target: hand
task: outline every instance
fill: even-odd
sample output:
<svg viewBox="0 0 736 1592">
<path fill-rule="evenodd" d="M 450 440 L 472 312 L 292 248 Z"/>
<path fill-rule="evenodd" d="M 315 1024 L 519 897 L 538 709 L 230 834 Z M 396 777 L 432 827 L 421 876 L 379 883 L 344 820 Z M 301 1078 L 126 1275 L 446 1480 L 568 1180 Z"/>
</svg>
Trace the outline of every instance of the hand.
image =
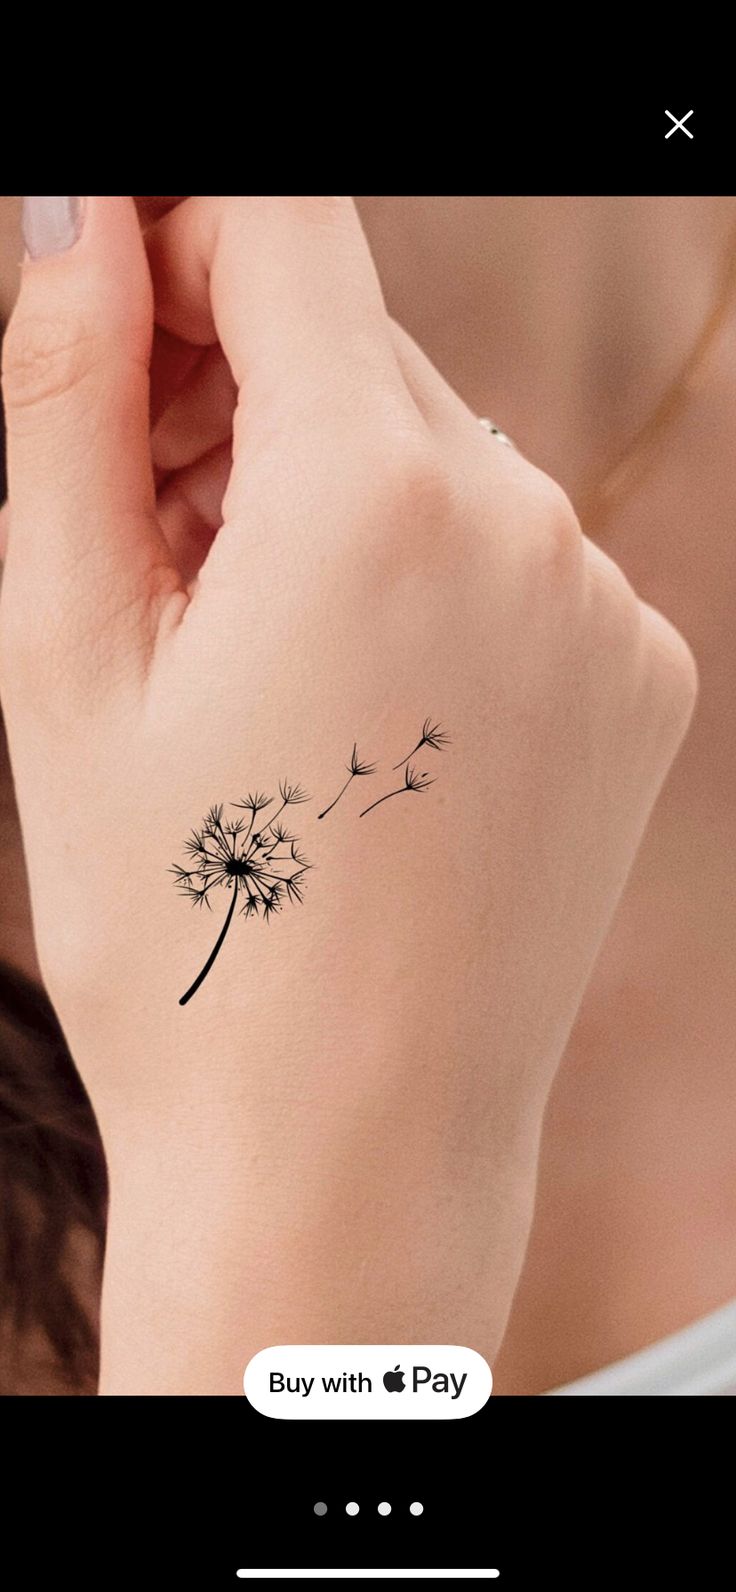
<svg viewBox="0 0 736 1592">
<path fill-rule="evenodd" d="M 104 1391 L 237 1391 L 248 1354 L 274 1341 L 460 1341 L 493 1356 L 503 1329 L 529 1229 L 542 1110 L 581 996 L 653 804 L 689 722 L 696 674 L 686 643 L 582 534 L 563 492 L 530 463 L 489 436 L 406 335 L 389 320 L 354 208 L 347 199 L 186 199 L 141 237 L 130 199 L 88 199 L 80 239 L 65 252 L 29 261 L 4 348 L 12 525 L 0 609 L 0 667 L 42 969 L 103 1130 L 113 1192 L 102 1312 Z M 187 865 L 181 843 L 215 803 L 228 821 L 249 815 L 232 804 L 298 781 L 314 798 L 283 813 L 309 863 L 302 904 L 248 911 L 246 874 L 215 882 L 203 911 L 190 912 L 166 869 Z M 167 336 L 202 353 L 149 437 L 149 364 L 154 315 Z M 353 747 L 377 772 L 356 776 L 327 818 L 317 820 L 345 781 Z M 180 1005 L 238 901 L 216 961 L 187 1005 Z M 426 719 L 431 736 L 410 763 L 424 789 L 400 787 Z M 203 844 L 220 855 L 216 822 Z M 452 739 L 432 746 L 434 723 Z"/>
</svg>

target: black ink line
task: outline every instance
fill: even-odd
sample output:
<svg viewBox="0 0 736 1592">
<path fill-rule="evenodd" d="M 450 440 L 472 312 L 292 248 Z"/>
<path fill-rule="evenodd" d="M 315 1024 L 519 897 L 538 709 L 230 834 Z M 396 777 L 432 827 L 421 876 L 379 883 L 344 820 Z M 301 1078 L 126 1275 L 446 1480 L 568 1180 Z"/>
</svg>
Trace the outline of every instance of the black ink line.
<svg viewBox="0 0 736 1592">
<path fill-rule="evenodd" d="M 451 744 L 451 737 L 442 730 L 440 724 L 432 725 L 431 719 L 427 718 L 424 722 L 420 738 L 411 752 L 397 764 L 393 766 L 394 770 L 404 766 L 425 745 L 437 750 L 442 750 L 444 746 Z"/>
<path fill-rule="evenodd" d="M 208 974 L 218 955 L 227 934 L 233 916 L 237 898 L 238 888 L 238 881 L 237 876 L 233 881 L 233 896 L 225 922 L 217 941 L 207 961 L 198 976 L 185 994 L 180 999 L 178 1003 L 182 1006 L 186 1005 L 198 989 Z"/>
<path fill-rule="evenodd" d="M 360 817 L 364 816 L 383 802 L 407 791 L 423 792 L 436 780 L 429 777 L 427 772 L 420 774 L 410 765 L 406 771 L 404 784 L 393 791 L 387 793 L 361 812 Z"/>
<path fill-rule="evenodd" d="M 257 793 L 233 805 L 251 815 L 247 828 L 245 816 L 223 823 L 223 805 L 212 805 L 199 830 L 193 830 L 183 847 L 193 862 L 189 869 L 175 863 L 171 870 L 178 888 L 194 906 L 211 908 L 210 893 L 221 886 L 234 892 L 225 923 L 213 951 L 198 977 L 179 1002 L 183 1006 L 190 1000 L 209 972 L 221 948 L 231 923 L 242 881 L 246 898 L 240 912 L 247 917 L 260 915 L 266 921 L 288 901 L 293 904 L 303 901 L 302 881 L 311 864 L 297 848 L 297 837 L 289 834 L 283 824 L 276 824 L 276 819 L 285 806 L 299 804 L 309 799 L 302 787 L 283 782 L 279 786 L 282 804 L 273 818 L 257 831 L 253 827 L 258 814 L 271 805 L 273 798 Z M 287 856 L 276 854 L 281 843 L 290 846 Z"/>
<path fill-rule="evenodd" d="M 376 772 L 377 764 L 361 763 L 357 753 L 357 743 L 355 743 L 348 768 L 348 778 L 336 797 L 331 804 L 318 815 L 318 820 L 325 818 L 337 804 L 348 788 L 354 778 L 371 775 Z"/>
</svg>

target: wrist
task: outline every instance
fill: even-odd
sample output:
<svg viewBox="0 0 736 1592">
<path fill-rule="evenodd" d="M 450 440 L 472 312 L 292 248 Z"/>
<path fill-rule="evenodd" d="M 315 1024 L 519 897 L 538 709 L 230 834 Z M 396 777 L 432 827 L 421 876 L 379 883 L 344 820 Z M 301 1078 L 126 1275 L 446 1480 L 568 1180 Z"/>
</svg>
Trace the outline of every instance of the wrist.
<svg viewBox="0 0 736 1592">
<path fill-rule="evenodd" d="M 274 1131 L 270 1147 L 245 1130 L 233 1134 L 231 1121 L 214 1140 L 212 1118 L 205 1124 L 183 1111 L 187 1131 L 114 1145 L 110 1158 L 110 1213 L 102 1303 L 102 1393 L 241 1393 L 244 1366 L 257 1349 L 279 1342 L 462 1342 L 493 1359 L 503 1331 L 531 1218 L 536 1146 L 531 1142 L 511 1156 L 502 1145 L 489 1143 L 485 1159 L 447 1169 L 453 1146 L 404 1124 L 401 1147 L 359 1119 L 307 1146 Z"/>
</svg>

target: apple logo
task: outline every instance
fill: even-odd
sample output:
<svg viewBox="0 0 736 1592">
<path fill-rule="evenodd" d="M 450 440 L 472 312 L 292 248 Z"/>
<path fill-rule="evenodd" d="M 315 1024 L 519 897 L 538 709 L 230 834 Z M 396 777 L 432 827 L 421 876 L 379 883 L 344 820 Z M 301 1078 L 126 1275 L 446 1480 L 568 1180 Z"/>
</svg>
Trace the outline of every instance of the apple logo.
<svg viewBox="0 0 736 1592">
<path fill-rule="evenodd" d="M 404 1374 L 397 1364 L 393 1371 L 389 1371 L 383 1375 L 383 1381 L 385 1389 L 389 1392 L 400 1392 L 405 1390 Z"/>
</svg>

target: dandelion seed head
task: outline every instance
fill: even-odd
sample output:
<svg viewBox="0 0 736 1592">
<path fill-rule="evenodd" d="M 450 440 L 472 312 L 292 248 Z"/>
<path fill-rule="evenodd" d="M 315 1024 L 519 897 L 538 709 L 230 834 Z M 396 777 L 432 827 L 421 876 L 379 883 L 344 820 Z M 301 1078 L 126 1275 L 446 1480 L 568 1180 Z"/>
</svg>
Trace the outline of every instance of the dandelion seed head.
<svg viewBox="0 0 736 1592">
<path fill-rule="evenodd" d="M 224 871 L 229 877 L 244 878 L 251 874 L 253 870 L 251 863 L 247 858 L 233 856 L 226 861 L 224 865 Z"/>
<path fill-rule="evenodd" d="M 355 777 L 360 777 L 372 775 L 376 771 L 377 763 L 362 762 L 358 756 L 357 743 L 354 744 L 348 771 Z"/>
<path fill-rule="evenodd" d="M 420 744 L 425 744 L 437 750 L 441 750 L 446 745 L 451 744 L 450 736 L 441 728 L 440 724 L 433 725 L 431 719 L 427 718 L 424 722 Z"/>
<path fill-rule="evenodd" d="M 234 806 L 249 811 L 255 816 L 256 813 L 265 809 L 272 802 L 273 798 L 263 793 L 257 791 L 249 794 L 245 798 L 237 802 L 233 803 Z"/>
<path fill-rule="evenodd" d="M 289 844 L 295 841 L 296 837 L 290 834 L 285 827 L 280 821 L 276 821 L 273 826 L 271 831 L 274 841 L 278 844 Z"/>
<path fill-rule="evenodd" d="M 285 780 L 279 783 L 279 789 L 282 799 L 283 805 L 294 805 L 302 803 L 310 799 L 308 794 L 298 783 L 291 785 Z"/>
<path fill-rule="evenodd" d="M 177 889 L 194 906 L 211 911 L 219 889 L 224 887 L 231 899 L 240 889 L 243 899 L 240 905 L 240 915 L 268 920 L 276 912 L 281 912 L 286 901 L 295 904 L 302 901 L 301 880 L 310 864 L 297 848 L 297 837 L 288 831 L 283 823 L 275 823 L 251 834 L 250 830 L 256 814 L 272 804 L 274 797 L 256 792 L 231 806 L 246 809 L 251 815 L 250 825 L 245 818 L 223 818 L 224 804 L 211 805 L 199 829 L 192 829 L 183 847 L 192 864 L 188 869 L 176 863 L 169 869 Z M 279 787 L 283 804 L 295 805 L 309 798 L 301 786 L 284 781 Z M 287 846 L 290 850 L 276 856 L 278 846 Z"/>
<path fill-rule="evenodd" d="M 416 766 L 412 764 L 408 764 L 405 773 L 405 785 L 407 789 L 414 791 L 421 791 L 426 790 L 435 780 L 429 776 L 428 771 L 421 773 L 417 770 Z"/>
</svg>

